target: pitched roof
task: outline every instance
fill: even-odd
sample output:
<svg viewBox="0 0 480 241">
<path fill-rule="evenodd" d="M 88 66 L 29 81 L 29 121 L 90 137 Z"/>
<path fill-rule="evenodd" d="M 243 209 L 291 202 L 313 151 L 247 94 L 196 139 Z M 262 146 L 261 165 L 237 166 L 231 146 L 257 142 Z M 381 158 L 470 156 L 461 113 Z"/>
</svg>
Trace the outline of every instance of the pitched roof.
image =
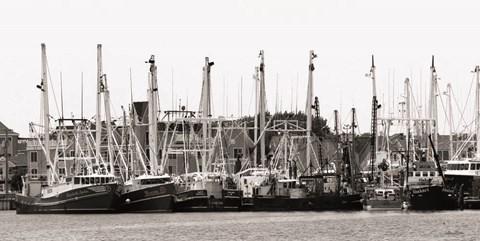
<svg viewBox="0 0 480 241">
<path fill-rule="evenodd" d="M 11 135 L 16 135 L 18 136 L 19 134 L 15 132 L 11 129 L 8 128 L 4 123 L 0 121 L 0 135 L 4 135 L 5 134 L 5 130 L 8 130 L 8 134 Z"/>
</svg>

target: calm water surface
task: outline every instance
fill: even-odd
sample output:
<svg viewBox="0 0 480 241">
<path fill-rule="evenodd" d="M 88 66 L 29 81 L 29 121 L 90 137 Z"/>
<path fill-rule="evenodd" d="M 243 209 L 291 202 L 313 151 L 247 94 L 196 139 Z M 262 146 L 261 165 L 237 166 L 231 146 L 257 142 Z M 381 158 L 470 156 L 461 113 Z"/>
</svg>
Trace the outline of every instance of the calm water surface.
<svg viewBox="0 0 480 241">
<path fill-rule="evenodd" d="M 456 211 L 423 213 L 419 212 L 368 212 L 364 211 L 354 212 L 257 212 L 197 213 L 143 214 L 66 215 L 16 215 L 14 211 L 0 211 L 0 240 L 480 240 L 480 211 Z"/>
</svg>

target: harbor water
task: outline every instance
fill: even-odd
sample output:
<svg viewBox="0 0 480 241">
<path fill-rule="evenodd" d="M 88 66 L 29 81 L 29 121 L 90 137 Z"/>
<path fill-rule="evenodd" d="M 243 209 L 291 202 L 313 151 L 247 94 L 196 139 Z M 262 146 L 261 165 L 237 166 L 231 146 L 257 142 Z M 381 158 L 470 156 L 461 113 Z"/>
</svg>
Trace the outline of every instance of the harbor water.
<svg viewBox="0 0 480 241">
<path fill-rule="evenodd" d="M 0 211 L 0 240 L 178 240 L 359 240 L 478 240 L 479 234 L 480 211 L 465 210 L 464 211 L 426 212 L 369 212 L 365 211 L 353 212 L 234 212 L 200 213 L 113 214 L 75 215 L 16 215 L 15 211 Z"/>
</svg>

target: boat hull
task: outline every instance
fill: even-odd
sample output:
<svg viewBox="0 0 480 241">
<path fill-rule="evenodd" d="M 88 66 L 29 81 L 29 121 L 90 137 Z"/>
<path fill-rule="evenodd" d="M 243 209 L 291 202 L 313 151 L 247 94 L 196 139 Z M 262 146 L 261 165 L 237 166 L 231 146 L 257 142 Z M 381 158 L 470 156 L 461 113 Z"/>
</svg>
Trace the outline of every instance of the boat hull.
<svg viewBox="0 0 480 241">
<path fill-rule="evenodd" d="M 115 184 L 105 184 L 103 185 L 95 185 L 73 189 L 59 194 L 55 196 L 45 198 L 41 197 L 33 197 L 17 194 L 15 198 L 16 212 L 18 214 L 37 214 L 60 213 L 103 213 L 114 212 L 120 196 L 121 185 Z"/>
<path fill-rule="evenodd" d="M 215 198 L 212 196 L 208 196 L 208 190 L 191 190 L 185 192 L 179 193 L 175 195 L 174 208 L 174 212 L 204 212 L 227 211 L 236 211 L 240 210 L 242 197 L 241 197 L 243 192 L 239 190 L 222 190 L 222 198 Z"/>
<path fill-rule="evenodd" d="M 480 199 L 478 198 L 473 198 L 469 199 L 465 199 L 463 205 L 464 208 L 467 209 L 476 209 L 476 210 L 480 209 Z"/>
<path fill-rule="evenodd" d="M 132 191 L 126 193 L 122 193 L 118 207 L 117 211 L 122 212 L 171 212 L 173 208 L 173 196 L 175 188 L 173 183 L 167 183 L 163 184 L 150 187 L 146 187 L 138 190 Z"/>
<path fill-rule="evenodd" d="M 399 211 L 403 209 L 403 201 L 401 200 L 367 200 L 365 205 L 363 207 L 364 210 L 371 211 Z"/>
<path fill-rule="evenodd" d="M 410 202 L 409 209 L 414 210 L 454 210 L 458 208 L 458 202 L 453 190 L 447 189 L 440 186 L 427 186 L 429 187 L 410 188 Z"/>
<path fill-rule="evenodd" d="M 251 198 L 242 198 L 242 210 L 249 211 L 317 211 L 340 210 L 362 210 L 361 198 L 359 194 L 353 194 L 351 195 L 329 195 L 313 197 L 299 198 L 291 198 L 287 196 L 259 196 Z"/>
<path fill-rule="evenodd" d="M 191 190 L 175 194 L 174 203 L 174 212 L 185 212 L 204 211 L 208 211 L 209 207 L 209 198 L 207 194 L 207 190 Z"/>
</svg>

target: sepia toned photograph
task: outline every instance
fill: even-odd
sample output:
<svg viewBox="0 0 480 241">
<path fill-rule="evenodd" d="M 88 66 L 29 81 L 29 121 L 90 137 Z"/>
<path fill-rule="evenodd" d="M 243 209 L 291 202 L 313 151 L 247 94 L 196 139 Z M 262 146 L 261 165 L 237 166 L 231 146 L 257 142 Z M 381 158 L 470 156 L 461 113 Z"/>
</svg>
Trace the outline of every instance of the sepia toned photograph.
<svg viewBox="0 0 480 241">
<path fill-rule="evenodd" d="M 0 240 L 230 240 L 478 240 L 480 216 L 480 30 L 477 1 L 349 0 L 1 0 L 0 10 Z"/>
</svg>

